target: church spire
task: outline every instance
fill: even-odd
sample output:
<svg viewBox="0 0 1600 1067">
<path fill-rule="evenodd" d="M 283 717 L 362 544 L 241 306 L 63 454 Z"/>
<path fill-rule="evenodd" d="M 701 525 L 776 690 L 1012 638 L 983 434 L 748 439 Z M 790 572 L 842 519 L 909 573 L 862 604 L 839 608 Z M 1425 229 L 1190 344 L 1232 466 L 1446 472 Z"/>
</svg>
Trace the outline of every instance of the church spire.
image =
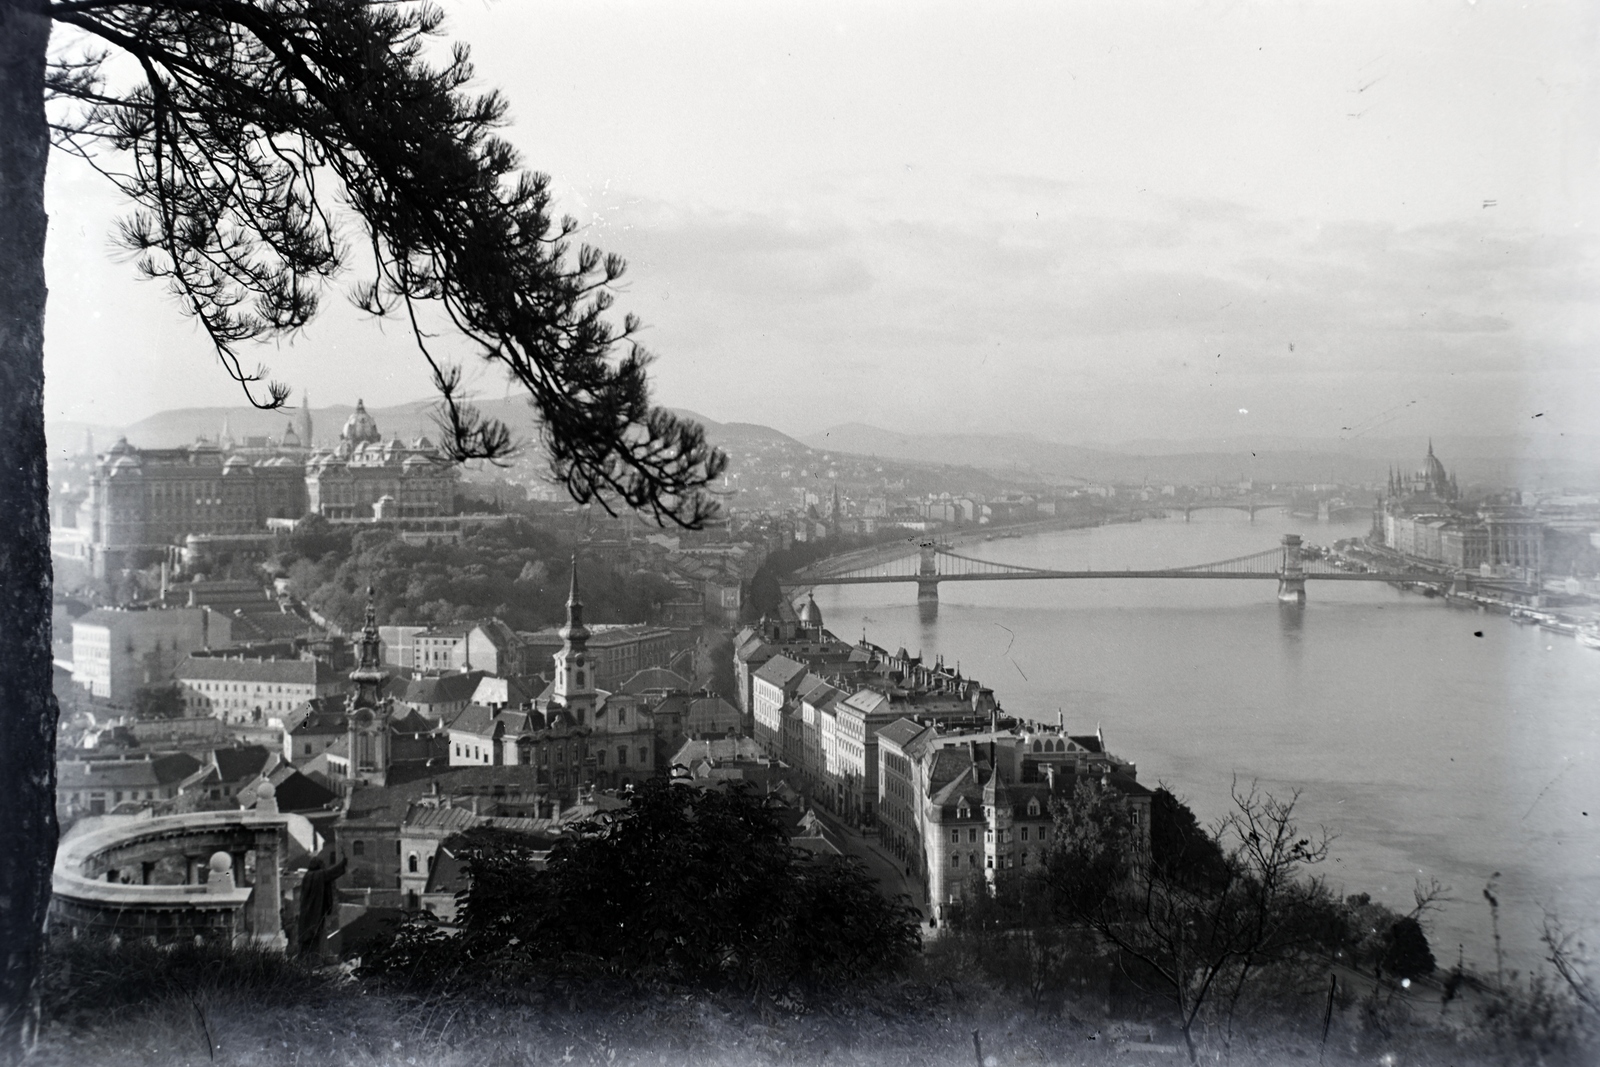
<svg viewBox="0 0 1600 1067">
<path fill-rule="evenodd" d="M 377 705 L 379 688 L 388 679 L 380 663 L 380 640 L 376 620 L 373 586 L 367 586 L 367 599 L 364 624 L 360 641 L 358 665 L 349 677 L 358 687 L 358 702 L 370 706 Z"/>
<path fill-rule="evenodd" d="M 571 573 L 568 598 L 566 603 L 567 611 L 566 625 L 560 631 L 563 640 L 571 644 L 575 639 L 580 649 L 589 633 L 583 621 L 582 603 L 579 592 L 577 555 L 573 554 L 571 564 Z"/>
<path fill-rule="evenodd" d="M 597 701 L 592 668 L 587 664 L 586 645 L 589 632 L 583 621 L 581 600 L 579 595 L 577 557 L 574 553 L 567 606 L 567 620 L 559 632 L 563 642 L 562 648 L 553 656 L 556 674 L 551 695 L 572 714 L 580 726 L 585 724 Z"/>
</svg>

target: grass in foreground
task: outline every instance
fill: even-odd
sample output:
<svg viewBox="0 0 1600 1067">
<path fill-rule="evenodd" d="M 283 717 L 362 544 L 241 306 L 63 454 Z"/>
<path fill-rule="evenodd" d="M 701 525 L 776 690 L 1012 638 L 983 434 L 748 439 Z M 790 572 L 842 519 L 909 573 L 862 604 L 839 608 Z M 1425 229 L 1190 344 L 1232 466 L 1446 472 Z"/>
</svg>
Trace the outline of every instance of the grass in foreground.
<svg viewBox="0 0 1600 1067">
<path fill-rule="evenodd" d="M 127 1067 L 226 1064 L 241 1067 L 324 1064 L 340 1067 L 484 1067 L 548 1065 L 766 1065 L 864 1064 L 912 1067 L 977 1067 L 973 1031 L 978 1031 L 985 1066 L 1186 1063 L 1181 1038 L 1163 1023 L 1155 1005 L 1123 1004 L 1107 1015 L 1104 998 L 1064 998 L 1053 1011 L 1033 1011 L 1025 997 L 941 969 L 936 955 L 913 977 L 810 1000 L 686 994 L 619 986 L 551 986 L 538 990 L 406 991 L 253 953 L 70 946 L 56 953 L 48 994 L 48 1019 L 33 1061 L 44 1067 Z M 1437 1005 L 1392 1011 L 1380 1029 L 1354 1004 L 1336 1013 L 1324 1048 L 1319 1017 L 1256 1025 L 1235 1044 L 1227 1062 L 1243 1065 L 1303 1064 L 1456 1067 L 1509 1063 L 1592 1064 L 1595 1045 L 1578 1042 L 1543 1048 L 1503 1027 L 1437 1022 Z M 1205 1045 L 1201 1062 L 1223 1062 L 1219 1043 Z"/>
</svg>

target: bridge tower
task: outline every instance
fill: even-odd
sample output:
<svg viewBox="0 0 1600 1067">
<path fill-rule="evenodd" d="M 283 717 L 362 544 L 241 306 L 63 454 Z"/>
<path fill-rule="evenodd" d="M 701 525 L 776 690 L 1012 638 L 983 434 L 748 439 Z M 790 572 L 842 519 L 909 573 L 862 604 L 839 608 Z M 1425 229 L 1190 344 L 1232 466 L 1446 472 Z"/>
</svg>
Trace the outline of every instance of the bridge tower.
<svg viewBox="0 0 1600 1067">
<path fill-rule="evenodd" d="M 919 564 L 917 582 L 918 593 L 917 598 L 919 606 L 931 606 L 936 608 L 938 601 L 938 574 L 935 543 L 931 540 L 923 542 L 919 545 Z"/>
<path fill-rule="evenodd" d="M 1302 559 L 1302 540 L 1301 535 L 1290 533 L 1282 536 L 1283 558 L 1278 593 L 1278 600 L 1283 603 L 1303 605 L 1306 601 L 1306 590 Z"/>
</svg>

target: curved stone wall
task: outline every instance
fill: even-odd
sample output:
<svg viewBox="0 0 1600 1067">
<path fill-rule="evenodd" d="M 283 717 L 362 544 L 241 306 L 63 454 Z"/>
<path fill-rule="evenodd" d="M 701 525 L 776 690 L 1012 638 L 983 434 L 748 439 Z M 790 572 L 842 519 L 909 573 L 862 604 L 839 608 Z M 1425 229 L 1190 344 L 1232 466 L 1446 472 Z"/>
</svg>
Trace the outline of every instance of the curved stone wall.
<svg viewBox="0 0 1600 1067">
<path fill-rule="evenodd" d="M 73 936 L 150 937 L 161 943 L 194 938 L 251 944 L 283 950 L 298 906 L 299 870 L 285 874 L 286 867 L 320 851 L 322 842 L 305 817 L 276 811 L 269 791 L 256 810 L 193 813 L 135 820 L 94 830 L 62 843 L 53 874 L 52 929 Z"/>
</svg>

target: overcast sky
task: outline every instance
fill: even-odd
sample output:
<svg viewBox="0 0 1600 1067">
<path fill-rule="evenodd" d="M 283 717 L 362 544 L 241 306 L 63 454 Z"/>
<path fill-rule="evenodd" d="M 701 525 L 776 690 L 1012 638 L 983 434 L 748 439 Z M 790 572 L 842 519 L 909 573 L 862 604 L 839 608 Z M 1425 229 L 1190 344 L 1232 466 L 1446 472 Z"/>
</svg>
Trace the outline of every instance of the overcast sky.
<svg viewBox="0 0 1600 1067">
<path fill-rule="evenodd" d="M 631 262 L 620 306 L 645 319 L 660 401 L 722 420 L 762 422 L 798 434 L 853 420 L 894 428 L 1026 432 L 1071 442 L 1288 433 L 1313 436 L 1594 431 L 1600 424 L 1600 268 L 1600 101 L 1596 81 L 1596 4 L 1426 3 L 736 3 L 446 2 L 452 33 L 472 45 L 482 81 L 507 92 L 527 164 L 548 174 L 587 239 Z M 240 402 L 202 338 L 159 289 L 109 253 L 116 202 L 83 166 L 58 153 L 51 162 L 47 401 L 49 416 L 122 425 L 163 408 Z M 260 359 L 317 403 L 396 403 L 428 395 L 426 370 L 398 328 L 367 323 L 333 299 L 323 321 Z M 502 379 L 480 372 L 480 393 L 505 396 Z"/>
</svg>

